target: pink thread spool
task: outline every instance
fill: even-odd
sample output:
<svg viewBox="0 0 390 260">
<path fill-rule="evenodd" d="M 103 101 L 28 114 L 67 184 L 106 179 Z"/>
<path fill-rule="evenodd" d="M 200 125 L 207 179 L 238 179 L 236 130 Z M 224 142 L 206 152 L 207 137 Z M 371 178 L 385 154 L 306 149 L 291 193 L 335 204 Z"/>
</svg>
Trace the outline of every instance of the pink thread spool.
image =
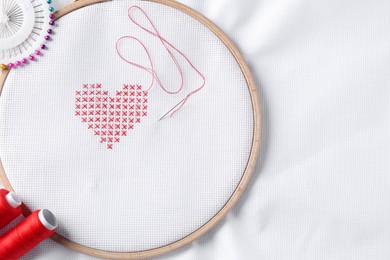
<svg viewBox="0 0 390 260">
<path fill-rule="evenodd" d="M 15 193 L 4 189 L 0 189 L 0 229 L 4 227 L 20 215 L 21 215 L 22 211 L 21 202 L 20 198 Z"/>
</svg>

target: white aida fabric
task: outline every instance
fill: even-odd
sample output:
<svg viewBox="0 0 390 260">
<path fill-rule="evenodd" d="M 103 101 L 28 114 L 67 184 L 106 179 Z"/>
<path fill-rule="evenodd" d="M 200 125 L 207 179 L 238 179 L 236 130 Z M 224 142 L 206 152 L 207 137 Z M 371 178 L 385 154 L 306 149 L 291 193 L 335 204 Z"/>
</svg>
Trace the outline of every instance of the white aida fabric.
<svg viewBox="0 0 390 260">
<path fill-rule="evenodd" d="M 240 202 L 221 224 L 212 231 L 187 247 L 156 259 L 163 260 L 319 260 L 365 260 L 369 259 L 382 260 L 390 259 L 390 112 L 390 2 L 386 0 L 324 1 L 302 0 L 217 0 L 213 1 L 181 0 L 218 24 L 237 44 L 250 65 L 258 84 L 263 104 L 264 129 L 262 154 L 253 179 Z M 58 259 L 85 260 L 94 258 L 71 251 L 51 241 L 47 241 L 23 259 L 45 260 Z"/>
<path fill-rule="evenodd" d="M 209 221 L 226 203 L 236 188 L 246 167 L 252 143 L 253 115 L 248 87 L 237 62 L 223 43 L 202 24 L 184 13 L 159 4 L 136 1 L 117 1 L 90 6 L 67 15 L 58 22 L 55 38 L 44 58 L 32 65 L 11 72 L 5 84 L 0 103 L 1 136 L 0 141 L 1 158 L 7 175 L 15 190 L 31 209 L 49 208 L 59 220 L 58 233 L 79 244 L 97 249 L 118 252 L 140 251 L 164 246 L 187 236 Z M 150 52 L 157 73 L 170 91 L 179 88 L 180 79 L 172 61 L 159 40 L 136 27 L 128 18 L 128 9 L 133 5 L 141 6 L 155 23 L 162 36 L 183 52 L 207 79 L 204 89 L 190 98 L 185 106 L 171 118 L 158 119 L 191 91 L 199 87 L 202 81 L 185 61 L 177 56 L 183 68 L 185 83 L 182 93 L 175 95 L 166 94 L 157 85 L 147 93 L 141 90 L 148 88 L 151 81 L 149 74 L 122 61 L 116 53 L 115 46 L 118 39 L 125 35 L 135 36 L 142 41 Z M 119 48 L 124 56 L 138 63 L 149 66 L 141 46 L 130 40 L 120 42 Z M 139 11 L 133 10 L 133 16 L 145 26 L 150 27 Z"/>
</svg>

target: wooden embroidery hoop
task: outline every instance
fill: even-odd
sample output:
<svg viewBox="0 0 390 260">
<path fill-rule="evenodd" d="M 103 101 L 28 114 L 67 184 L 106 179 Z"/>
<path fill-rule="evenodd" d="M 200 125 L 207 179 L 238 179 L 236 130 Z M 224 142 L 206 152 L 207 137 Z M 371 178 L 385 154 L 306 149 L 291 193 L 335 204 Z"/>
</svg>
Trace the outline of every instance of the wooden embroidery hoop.
<svg viewBox="0 0 390 260">
<path fill-rule="evenodd" d="M 259 97 L 255 82 L 248 66 L 243 57 L 237 48 L 227 35 L 212 22 L 204 16 L 187 6 L 172 0 L 148 0 L 146 1 L 162 4 L 176 9 L 187 14 L 196 19 L 213 32 L 226 46 L 235 58 L 241 69 L 247 83 L 251 98 L 253 113 L 253 140 L 250 154 L 246 168 L 239 183 L 231 196 L 224 206 L 217 214 L 201 227 L 189 235 L 173 243 L 154 249 L 137 252 L 110 252 L 87 247 L 74 242 L 67 239 L 55 233 L 51 238 L 57 242 L 73 250 L 89 255 L 97 257 L 113 259 L 136 259 L 152 257 L 166 253 L 184 246 L 188 244 L 206 233 L 224 218 L 227 213 L 236 203 L 245 189 L 255 168 L 256 162 L 260 152 L 261 132 L 261 113 Z M 64 7 L 56 12 L 56 20 L 78 9 L 91 5 L 111 1 L 109 0 L 80 0 Z M 8 179 L 0 159 L 0 179 L 5 187 L 10 190 L 14 190 Z M 0 72 L 0 96 L 6 80 L 9 70 L 4 70 Z M 24 215 L 28 216 L 32 212 L 24 205 Z"/>
</svg>

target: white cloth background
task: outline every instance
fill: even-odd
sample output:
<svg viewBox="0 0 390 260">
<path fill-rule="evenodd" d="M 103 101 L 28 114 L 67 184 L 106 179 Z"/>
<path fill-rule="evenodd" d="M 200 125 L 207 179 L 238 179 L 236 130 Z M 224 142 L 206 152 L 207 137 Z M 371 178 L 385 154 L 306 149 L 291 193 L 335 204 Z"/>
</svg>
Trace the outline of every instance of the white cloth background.
<svg viewBox="0 0 390 260">
<path fill-rule="evenodd" d="M 386 0 L 325 1 L 299 0 L 227 0 L 205 1 L 187 0 L 182 2 L 193 7 L 218 24 L 238 45 L 251 67 L 262 95 L 263 111 L 265 117 L 262 156 L 258 163 L 256 172 L 244 196 L 224 221 L 210 233 L 188 246 L 170 254 L 156 259 L 217 259 L 248 260 L 267 259 L 390 259 L 390 161 L 388 157 L 390 150 L 390 2 Z M 61 247 L 51 241 L 46 241 L 23 259 L 94 259 Z"/>
</svg>

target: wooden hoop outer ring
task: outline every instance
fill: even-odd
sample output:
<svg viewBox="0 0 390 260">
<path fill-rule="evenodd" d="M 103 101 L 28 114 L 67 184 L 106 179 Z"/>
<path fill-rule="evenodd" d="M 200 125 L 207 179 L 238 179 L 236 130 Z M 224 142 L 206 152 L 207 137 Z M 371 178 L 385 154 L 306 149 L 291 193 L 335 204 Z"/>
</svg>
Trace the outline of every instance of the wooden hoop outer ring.
<svg viewBox="0 0 390 260">
<path fill-rule="evenodd" d="M 65 238 L 55 233 L 51 238 L 57 242 L 73 250 L 92 256 L 111 259 L 141 259 L 160 255 L 184 246 L 195 240 L 206 233 L 222 220 L 227 213 L 236 203 L 242 194 L 246 187 L 255 168 L 256 162 L 260 152 L 261 134 L 261 113 L 259 96 L 254 79 L 247 64 L 242 55 L 234 44 L 225 33 L 206 17 L 189 7 L 173 0 L 147 0 L 149 1 L 165 5 L 174 8 L 187 14 L 196 19 L 207 27 L 225 44 L 237 61 L 245 77 L 250 93 L 253 111 L 253 120 L 254 124 L 253 133 L 253 140 L 250 154 L 246 168 L 240 181 L 237 187 L 225 205 L 217 214 L 201 227 L 189 235 L 173 243 L 154 249 L 137 252 L 112 252 L 99 250 L 81 245 Z M 80 0 L 64 7 L 56 12 L 56 20 L 74 11 L 87 6 L 103 2 L 107 2 L 110 0 Z M 0 179 L 5 187 L 10 190 L 14 190 L 6 175 L 0 160 Z M 7 69 L 0 72 L 0 95 L 9 72 Z M 22 213 L 26 216 L 32 213 L 25 205 Z"/>
</svg>

